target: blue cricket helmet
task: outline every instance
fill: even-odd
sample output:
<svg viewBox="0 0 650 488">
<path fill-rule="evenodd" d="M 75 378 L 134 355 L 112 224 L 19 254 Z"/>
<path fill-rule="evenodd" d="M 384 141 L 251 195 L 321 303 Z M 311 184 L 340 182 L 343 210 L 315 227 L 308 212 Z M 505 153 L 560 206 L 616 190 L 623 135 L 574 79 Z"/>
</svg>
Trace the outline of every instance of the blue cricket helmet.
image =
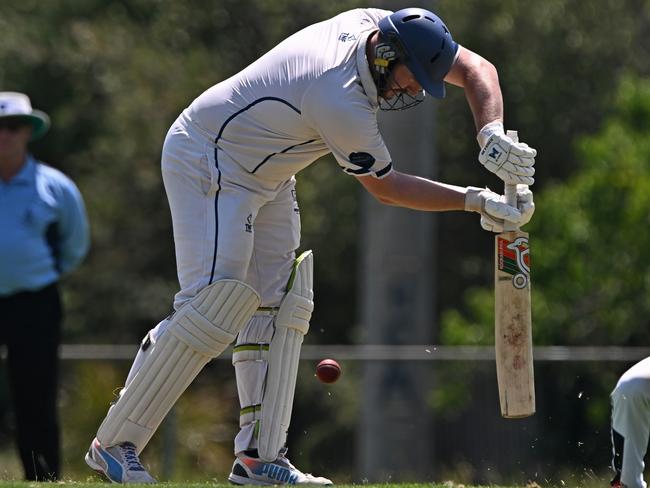
<svg viewBox="0 0 650 488">
<path fill-rule="evenodd" d="M 380 20 L 378 26 L 380 31 L 384 38 L 396 46 L 403 56 L 400 60 L 406 65 L 426 92 L 437 98 L 445 98 L 444 78 L 451 68 L 458 49 L 458 43 L 454 42 L 449 31 L 441 19 L 430 11 L 419 8 L 406 8 L 398 11 Z"/>
</svg>

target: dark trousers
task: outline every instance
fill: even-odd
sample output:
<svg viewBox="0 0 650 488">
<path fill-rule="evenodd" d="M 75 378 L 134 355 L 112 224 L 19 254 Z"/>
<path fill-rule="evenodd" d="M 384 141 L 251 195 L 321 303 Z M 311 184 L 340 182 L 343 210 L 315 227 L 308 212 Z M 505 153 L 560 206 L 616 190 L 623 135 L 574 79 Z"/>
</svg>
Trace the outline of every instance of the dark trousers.
<svg viewBox="0 0 650 488">
<path fill-rule="evenodd" d="M 60 478 L 59 431 L 57 408 L 58 364 L 58 347 L 60 340 L 62 313 L 59 291 L 55 284 L 35 292 L 23 292 L 8 296 L 0 296 L 0 343 L 6 345 L 8 354 L 6 363 L 16 425 L 18 451 L 28 480 L 52 480 Z"/>
</svg>

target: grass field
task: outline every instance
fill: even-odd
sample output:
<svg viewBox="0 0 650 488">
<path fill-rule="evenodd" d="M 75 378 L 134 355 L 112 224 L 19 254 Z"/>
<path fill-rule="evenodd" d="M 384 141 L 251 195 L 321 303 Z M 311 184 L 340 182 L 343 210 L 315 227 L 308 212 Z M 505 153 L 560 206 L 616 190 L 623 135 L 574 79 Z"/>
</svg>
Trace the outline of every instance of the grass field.
<svg viewBox="0 0 650 488">
<path fill-rule="evenodd" d="M 532 481 L 525 485 L 480 485 L 467 485 L 454 483 L 450 481 L 442 483 L 405 483 L 361 484 L 336 484 L 334 488 L 557 488 L 609 488 L 609 480 L 589 479 L 574 482 L 563 482 L 557 484 L 549 483 L 541 485 Z M 92 480 L 86 482 L 72 481 L 61 481 L 54 483 L 44 483 L 0 480 L 0 488 L 29 488 L 34 487 L 43 488 L 61 486 L 76 488 L 108 488 L 113 485 L 107 482 Z M 235 485 L 208 481 L 203 483 L 162 482 L 157 485 L 163 488 L 235 488 Z M 141 487 L 152 485 L 138 484 L 128 486 Z"/>
<path fill-rule="evenodd" d="M 54 484 L 50 483 L 23 482 L 13 481 L 0 481 L 0 488 L 17 488 L 42 487 L 67 486 L 77 488 L 106 488 L 112 485 L 105 482 L 58 482 Z M 371 484 L 349 485 L 334 485 L 338 488 L 357 488 L 361 487 L 368 488 L 476 488 L 465 485 L 441 484 L 426 484 L 407 483 L 403 484 Z M 207 483 L 159 483 L 165 488 L 233 488 L 234 485 L 229 484 Z M 492 486 L 489 488 L 517 488 L 515 487 L 508 487 Z M 528 485 L 528 487 L 539 488 L 539 485 Z M 151 486 L 149 485 L 128 485 L 131 486 Z"/>
<path fill-rule="evenodd" d="M 562 481 L 556 484 L 548 482 L 541 485 L 535 482 L 519 485 L 469 485 L 460 484 L 449 481 L 442 483 L 396 483 L 368 484 L 364 483 L 356 484 L 336 484 L 334 488 L 609 488 L 609 480 L 592 478 L 568 482 Z M 30 488 L 34 487 L 41 488 L 64 486 L 74 488 L 108 488 L 114 486 L 110 483 L 89 478 L 87 482 L 71 481 L 61 481 L 54 483 L 15 481 L 0 480 L 0 488 Z M 188 482 L 163 482 L 157 484 L 163 488 L 236 488 L 233 484 L 206 481 L 202 483 Z M 141 487 L 152 485 L 138 484 L 128 486 Z"/>
<path fill-rule="evenodd" d="M 609 488 L 609 480 L 604 478 L 584 478 L 573 482 L 565 481 L 558 483 L 547 482 L 541 485 L 535 482 L 519 485 L 467 485 L 447 481 L 443 483 L 393 483 L 371 484 L 367 483 L 353 484 L 334 484 L 335 488 Z M 0 480 L 0 488 L 42 488 L 63 486 L 74 488 L 109 488 L 114 485 L 106 481 L 99 481 L 99 478 L 94 479 L 90 476 L 87 481 L 61 481 L 54 483 L 33 482 Z M 200 483 L 192 482 L 163 482 L 157 484 L 163 488 L 235 488 L 235 485 L 214 481 Z M 151 486 L 143 484 L 136 484 L 128 486 L 140 487 Z"/>
</svg>

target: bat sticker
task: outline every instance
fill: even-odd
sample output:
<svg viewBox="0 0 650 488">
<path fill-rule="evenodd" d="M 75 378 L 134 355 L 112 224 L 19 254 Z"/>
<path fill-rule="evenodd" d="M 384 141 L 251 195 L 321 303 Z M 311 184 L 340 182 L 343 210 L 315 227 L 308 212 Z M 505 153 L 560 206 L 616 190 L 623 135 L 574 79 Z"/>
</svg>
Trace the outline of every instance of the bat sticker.
<svg viewBox="0 0 650 488">
<path fill-rule="evenodd" d="M 528 238 L 524 237 L 517 237 L 513 242 L 498 236 L 498 266 L 499 270 L 508 274 L 513 275 L 512 282 L 514 287 L 521 290 L 527 286 L 529 282 L 530 266 L 529 245 Z"/>
</svg>

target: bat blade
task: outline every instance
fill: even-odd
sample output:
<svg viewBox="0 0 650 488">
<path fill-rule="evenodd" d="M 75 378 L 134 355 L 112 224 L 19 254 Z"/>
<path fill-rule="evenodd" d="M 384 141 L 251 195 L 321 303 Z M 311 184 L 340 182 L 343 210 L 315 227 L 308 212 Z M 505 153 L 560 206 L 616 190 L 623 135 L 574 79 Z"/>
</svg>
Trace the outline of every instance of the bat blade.
<svg viewBox="0 0 650 488">
<path fill-rule="evenodd" d="M 495 344 L 497 375 L 501 412 L 504 418 L 521 418 L 535 414 L 535 400 L 532 334 L 529 234 L 518 229 L 506 228 L 504 232 L 495 236 Z M 516 206 L 517 200 L 516 185 L 506 185 L 505 194 L 508 204 Z M 519 139 L 515 131 L 508 131 L 508 135 L 515 141 Z"/>
<path fill-rule="evenodd" d="M 501 412 L 504 418 L 521 418 L 535 414 L 535 397 L 532 340 L 532 325 L 530 291 L 529 233 L 516 230 L 502 233 L 495 237 L 495 340 L 497 375 Z"/>
</svg>

